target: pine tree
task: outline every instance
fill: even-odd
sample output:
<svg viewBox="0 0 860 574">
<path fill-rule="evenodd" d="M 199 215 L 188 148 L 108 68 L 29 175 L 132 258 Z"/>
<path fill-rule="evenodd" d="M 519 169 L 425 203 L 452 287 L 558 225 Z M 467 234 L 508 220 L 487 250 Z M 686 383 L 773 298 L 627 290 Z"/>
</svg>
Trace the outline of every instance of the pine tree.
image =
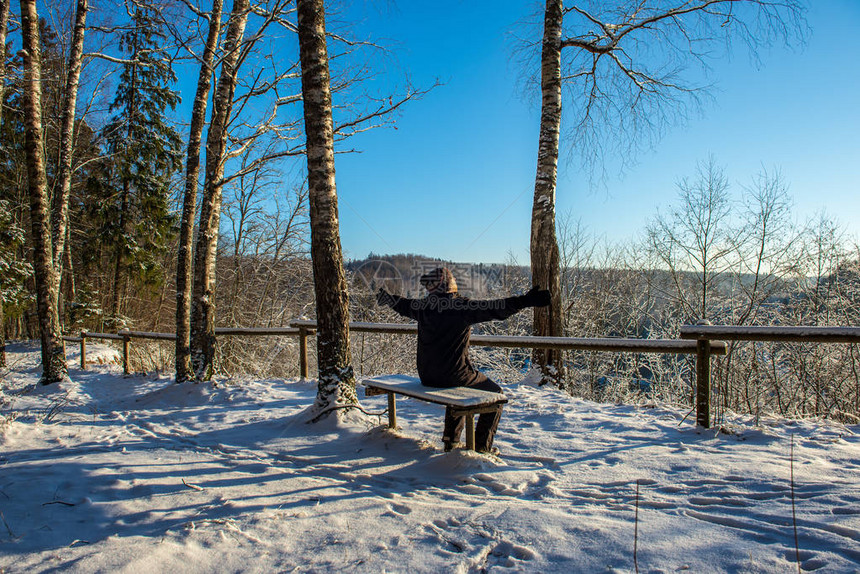
<svg viewBox="0 0 860 574">
<path fill-rule="evenodd" d="M 119 48 L 127 54 L 127 62 L 123 64 L 118 89 L 110 110 L 116 113 L 104 129 L 108 152 L 113 156 L 111 185 L 115 186 L 117 200 L 104 204 L 102 216 L 105 234 L 114 246 L 114 271 L 112 313 L 117 317 L 121 312 L 120 303 L 124 273 L 146 284 L 159 284 L 163 279 L 157 262 L 175 236 L 176 219 L 169 209 L 169 185 L 172 175 L 181 165 L 181 140 L 176 130 L 164 120 L 165 109 L 173 110 L 181 98 L 169 85 L 177 80 L 163 47 L 164 34 L 160 30 L 154 8 L 138 6 L 133 14 L 131 29 L 122 35 Z"/>
<path fill-rule="evenodd" d="M 26 287 L 27 280 L 32 276 L 33 270 L 32 266 L 18 256 L 18 252 L 25 239 L 24 230 L 18 225 L 13 216 L 11 206 L 8 201 L 0 199 L 0 301 L 2 305 L 0 309 L 0 338 L 0 367 L 4 367 L 6 363 L 5 356 L 5 316 L 15 316 L 20 313 L 22 308 L 30 304 L 30 295 Z"/>
<path fill-rule="evenodd" d="M 64 275 L 61 284 L 65 305 L 65 326 L 67 331 L 76 331 L 85 326 L 93 330 L 101 330 L 106 303 L 101 294 L 109 294 L 112 274 L 108 271 L 111 267 L 113 248 L 108 239 L 103 237 L 105 205 L 114 201 L 114 190 L 110 184 L 111 168 L 109 158 L 104 155 L 104 143 L 98 132 L 84 120 L 77 120 L 75 127 L 74 159 L 77 167 L 74 171 L 70 194 L 65 261 L 62 267 Z"/>
</svg>

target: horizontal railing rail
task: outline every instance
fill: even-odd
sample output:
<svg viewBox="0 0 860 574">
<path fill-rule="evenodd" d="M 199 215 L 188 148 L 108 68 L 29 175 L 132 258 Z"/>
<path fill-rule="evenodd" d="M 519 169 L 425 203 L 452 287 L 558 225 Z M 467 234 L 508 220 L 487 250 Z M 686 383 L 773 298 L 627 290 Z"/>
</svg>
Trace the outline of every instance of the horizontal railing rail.
<svg viewBox="0 0 860 574">
<path fill-rule="evenodd" d="M 489 335 L 473 334 L 470 338 L 470 344 L 474 346 L 482 346 L 512 348 L 523 348 L 617 352 L 680 354 L 692 354 L 697 352 L 696 342 L 671 339 L 607 338 L 589 338 Z M 417 324 L 381 323 L 349 322 L 349 332 L 364 332 L 388 334 L 417 334 Z M 291 326 L 317 329 L 317 322 L 313 320 L 295 320 L 290 322 Z M 711 345 L 711 354 L 726 354 L 726 343 L 713 341 Z"/>
<path fill-rule="evenodd" d="M 349 322 L 349 328 L 351 332 L 365 332 L 389 334 L 417 334 L 417 323 L 385 323 L 363 322 Z M 289 322 L 292 327 L 296 328 L 317 329 L 317 321 L 309 319 L 296 319 Z"/>
<path fill-rule="evenodd" d="M 691 339 L 749 341 L 793 342 L 834 343 L 860 343 L 860 327 L 812 326 L 743 326 L 721 325 L 690 325 L 681 327 L 679 336 L 683 339 Z"/>
<path fill-rule="evenodd" d="M 86 332 L 81 332 L 81 338 L 105 339 L 106 340 L 122 340 L 124 339 L 123 335 L 112 333 Z"/>
</svg>

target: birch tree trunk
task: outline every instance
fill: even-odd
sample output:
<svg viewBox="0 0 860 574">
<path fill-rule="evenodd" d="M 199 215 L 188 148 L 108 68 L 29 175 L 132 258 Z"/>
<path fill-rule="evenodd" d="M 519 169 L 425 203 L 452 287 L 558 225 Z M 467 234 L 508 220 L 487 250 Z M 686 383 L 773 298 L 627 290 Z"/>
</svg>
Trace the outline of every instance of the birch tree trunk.
<svg viewBox="0 0 860 574">
<path fill-rule="evenodd" d="M 194 256 L 194 278 L 191 314 L 191 362 L 195 378 L 201 380 L 211 377 L 215 352 L 214 313 L 215 270 L 220 217 L 227 132 L 234 96 L 242 43 L 250 9 L 249 0 L 235 0 L 227 26 L 221 72 L 213 99 L 213 109 L 207 136 L 204 188 L 197 241 Z"/>
<path fill-rule="evenodd" d="M 562 330 L 559 249 L 556 236 L 555 203 L 562 102 L 561 97 L 561 64 L 563 5 L 562 0 L 547 0 L 541 62 L 541 85 L 542 99 L 537 168 L 532 216 L 530 245 L 532 284 L 550 290 L 552 298 L 550 307 L 534 308 L 534 335 L 539 336 L 562 336 Z M 558 350 L 538 349 L 533 352 L 534 363 L 540 366 L 544 382 L 557 382 L 562 374 L 561 354 Z"/>
<path fill-rule="evenodd" d="M 62 280 L 64 255 L 66 243 L 70 192 L 71 191 L 73 138 L 78 89 L 82 63 L 86 18 L 88 10 L 88 0 L 78 0 L 72 41 L 68 58 L 68 71 L 61 120 L 60 136 L 59 187 L 59 193 L 54 197 L 53 224 L 53 264 L 57 272 L 58 278 Z"/>
<path fill-rule="evenodd" d="M 10 8 L 10 4 L 9 0 L 0 0 L 0 126 L 2 126 L 2 104 L 4 100 L 5 92 L 5 71 L 6 55 L 5 50 Z M 6 367 L 6 336 L 5 323 L 4 304 L 2 294 L 2 290 L 0 290 L 0 368 Z"/>
<path fill-rule="evenodd" d="M 311 234 L 311 253 L 314 275 L 318 330 L 317 341 L 319 375 L 316 408 L 323 414 L 338 406 L 357 404 L 349 341 L 348 293 L 342 261 L 335 176 L 332 104 L 326 40 L 324 0 L 297 0 L 297 12 L 306 138 Z"/>
<path fill-rule="evenodd" d="M 36 7 L 36 0 L 20 0 L 23 62 L 23 100 L 25 132 L 25 144 L 33 253 L 34 278 L 36 287 L 38 316 L 41 334 L 41 346 L 43 371 L 40 383 L 47 384 L 58 382 L 68 375 L 57 310 L 59 283 L 53 263 L 47 182 L 43 152 L 41 97 L 41 58 L 39 40 L 39 22 Z"/>
<path fill-rule="evenodd" d="M 203 54 L 195 97 L 193 104 L 187 152 L 184 199 L 181 220 L 176 283 L 176 347 L 175 352 L 176 374 L 176 382 L 185 382 L 192 376 L 191 363 L 191 307 L 192 291 L 193 231 L 196 208 L 196 199 L 200 166 L 200 152 L 203 129 L 205 125 L 207 106 L 214 66 L 214 60 L 221 29 L 221 19 L 223 8 L 223 0 L 213 0 L 212 8 L 209 18 L 209 27 L 207 39 Z"/>
</svg>

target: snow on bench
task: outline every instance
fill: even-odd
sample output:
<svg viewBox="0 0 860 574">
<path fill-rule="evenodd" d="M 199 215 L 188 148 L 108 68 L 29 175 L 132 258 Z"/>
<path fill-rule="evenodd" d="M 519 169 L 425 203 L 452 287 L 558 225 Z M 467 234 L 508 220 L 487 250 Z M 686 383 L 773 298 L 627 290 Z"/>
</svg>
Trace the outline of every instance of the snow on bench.
<svg viewBox="0 0 860 574">
<path fill-rule="evenodd" d="M 418 378 L 401 375 L 386 375 L 363 380 L 366 396 L 388 394 L 388 406 L 389 428 L 396 429 L 396 412 L 395 395 L 397 394 L 445 406 L 452 416 L 466 416 L 466 448 L 473 451 L 475 447 L 474 432 L 474 415 L 499 409 L 508 401 L 504 394 L 463 387 L 440 388 L 423 386 Z"/>
</svg>

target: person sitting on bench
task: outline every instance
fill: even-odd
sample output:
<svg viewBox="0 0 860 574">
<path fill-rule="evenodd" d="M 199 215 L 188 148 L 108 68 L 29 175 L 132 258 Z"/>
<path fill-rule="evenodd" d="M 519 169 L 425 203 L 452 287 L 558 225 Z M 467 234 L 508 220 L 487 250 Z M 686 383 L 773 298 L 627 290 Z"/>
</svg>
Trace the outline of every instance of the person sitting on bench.
<svg viewBox="0 0 860 574">
<path fill-rule="evenodd" d="M 472 366 L 468 353 L 471 325 L 492 320 L 503 320 L 526 308 L 549 306 L 551 298 L 549 291 L 534 287 L 524 295 L 492 300 L 473 300 L 459 296 L 455 279 L 449 268 L 439 267 L 421 276 L 420 281 L 429 293 L 424 299 L 410 299 L 391 294 L 381 288 L 377 294 L 377 304 L 388 306 L 400 315 L 418 321 L 417 368 L 422 385 L 439 388 L 466 387 L 502 393 L 502 388 Z M 501 414 L 501 404 L 496 411 L 480 414 L 475 430 L 475 447 L 478 452 L 499 453 L 492 445 Z M 446 411 L 443 436 L 444 447 L 446 452 L 456 447 L 465 424 L 465 416 L 452 416 L 449 407 Z"/>
</svg>

